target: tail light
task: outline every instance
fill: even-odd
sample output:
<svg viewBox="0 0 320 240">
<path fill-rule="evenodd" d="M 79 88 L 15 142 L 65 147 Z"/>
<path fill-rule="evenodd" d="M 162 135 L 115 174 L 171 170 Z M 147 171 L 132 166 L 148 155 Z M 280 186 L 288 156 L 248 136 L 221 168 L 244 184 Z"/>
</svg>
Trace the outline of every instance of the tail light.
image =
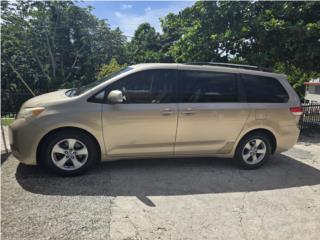
<svg viewBox="0 0 320 240">
<path fill-rule="evenodd" d="M 299 116 L 303 114 L 303 109 L 300 107 L 291 107 L 290 110 L 291 113 L 296 116 Z"/>
</svg>

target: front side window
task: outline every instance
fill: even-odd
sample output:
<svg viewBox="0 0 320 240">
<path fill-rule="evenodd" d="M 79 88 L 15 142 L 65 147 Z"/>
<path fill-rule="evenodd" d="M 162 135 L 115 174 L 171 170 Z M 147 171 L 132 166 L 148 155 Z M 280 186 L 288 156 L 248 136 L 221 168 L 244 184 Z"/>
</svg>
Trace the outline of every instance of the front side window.
<svg viewBox="0 0 320 240">
<path fill-rule="evenodd" d="M 109 92 L 113 90 L 121 90 L 125 98 L 124 103 L 130 104 L 157 103 L 169 103 L 174 102 L 173 95 L 174 90 L 173 90 L 176 77 L 176 70 L 168 69 L 159 69 L 157 70 L 148 70 L 134 73 L 124 78 L 119 80 L 112 84 L 107 87 L 106 92 L 106 96 L 108 96 Z"/>
<path fill-rule="evenodd" d="M 86 85 L 79 88 L 71 89 L 67 92 L 67 96 L 71 97 L 80 95 L 85 92 L 111 79 L 119 75 L 132 70 L 134 69 L 131 67 L 125 67 L 100 79 L 91 83 Z"/>
<path fill-rule="evenodd" d="M 237 84 L 236 75 L 234 74 L 213 72 L 191 71 L 181 71 L 180 73 L 181 97 L 181 101 L 186 103 L 191 102 L 207 103 L 222 102 L 238 102 Z"/>
<path fill-rule="evenodd" d="M 242 75 L 242 77 L 244 88 L 246 94 L 247 102 L 256 103 L 281 103 L 288 102 L 289 97 L 286 91 L 282 85 L 281 85 L 277 79 L 270 77 L 261 76 L 247 75 Z"/>
</svg>

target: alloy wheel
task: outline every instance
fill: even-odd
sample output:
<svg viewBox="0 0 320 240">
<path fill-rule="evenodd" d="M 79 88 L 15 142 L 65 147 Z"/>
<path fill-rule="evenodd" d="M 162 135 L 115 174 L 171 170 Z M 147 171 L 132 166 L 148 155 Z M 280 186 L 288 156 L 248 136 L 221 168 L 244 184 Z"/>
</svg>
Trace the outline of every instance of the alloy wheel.
<svg viewBox="0 0 320 240">
<path fill-rule="evenodd" d="M 68 138 L 60 141 L 55 144 L 52 149 L 51 154 L 51 158 L 54 164 L 59 168 L 63 170 L 76 170 L 80 168 L 87 162 L 88 158 L 88 150 L 85 144 L 78 140 L 73 138 Z"/>
<path fill-rule="evenodd" d="M 266 144 L 262 139 L 256 138 L 248 141 L 245 145 L 242 151 L 242 157 L 243 159 L 246 163 L 251 165 L 259 163 L 261 161 L 262 161 L 266 154 L 267 150 Z"/>
</svg>

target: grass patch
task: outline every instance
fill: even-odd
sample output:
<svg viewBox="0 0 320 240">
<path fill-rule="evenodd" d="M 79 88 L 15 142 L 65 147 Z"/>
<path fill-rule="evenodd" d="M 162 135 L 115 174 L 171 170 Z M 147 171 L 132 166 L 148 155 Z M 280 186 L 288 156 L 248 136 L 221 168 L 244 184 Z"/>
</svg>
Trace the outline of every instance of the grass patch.
<svg viewBox="0 0 320 240">
<path fill-rule="evenodd" d="M 14 120 L 14 118 L 8 118 L 4 117 L 6 118 L 1 118 L 1 124 L 5 126 L 10 125 Z"/>
</svg>

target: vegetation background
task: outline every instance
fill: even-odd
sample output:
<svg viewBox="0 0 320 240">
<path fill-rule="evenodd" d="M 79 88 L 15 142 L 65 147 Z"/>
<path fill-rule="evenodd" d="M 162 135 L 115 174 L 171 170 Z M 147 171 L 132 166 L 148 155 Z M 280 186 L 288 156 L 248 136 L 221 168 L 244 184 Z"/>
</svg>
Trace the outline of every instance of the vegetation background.
<svg viewBox="0 0 320 240">
<path fill-rule="evenodd" d="M 136 30 L 133 38 L 129 42 L 119 28 L 111 29 L 106 20 L 99 20 L 91 12 L 91 8 L 81 8 L 71 1 L 17 1 L 13 2 L 1 1 L 1 87 L 2 113 L 18 111 L 20 104 L 32 95 L 26 88 L 26 83 L 36 95 L 42 93 L 61 88 L 69 88 L 87 84 L 125 65 L 146 62 L 189 62 L 206 61 L 240 63 L 272 68 L 289 76 L 289 81 L 302 97 L 304 90 L 303 82 L 320 76 L 320 2 L 270 2 L 250 1 L 246 2 L 200 1 L 176 14 L 171 13 L 161 19 L 162 33 L 158 33 L 149 23 L 141 24 Z"/>
</svg>

